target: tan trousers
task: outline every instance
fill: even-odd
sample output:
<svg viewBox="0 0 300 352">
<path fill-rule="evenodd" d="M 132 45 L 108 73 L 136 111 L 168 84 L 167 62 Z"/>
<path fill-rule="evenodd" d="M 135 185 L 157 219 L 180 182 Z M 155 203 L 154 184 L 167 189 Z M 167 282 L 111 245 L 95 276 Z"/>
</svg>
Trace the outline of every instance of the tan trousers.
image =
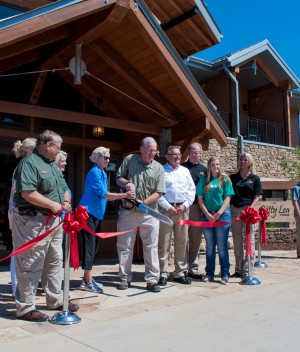
<svg viewBox="0 0 300 352">
<path fill-rule="evenodd" d="M 49 309 L 57 308 L 63 304 L 62 283 L 61 266 L 62 268 L 62 227 L 60 226 L 42 241 L 30 249 L 15 256 L 15 263 L 17 283 L 15 299 L 16 303 L 16 316 L 19 317 L 35 309 L 35 297 L 40 279 L 46 295 L 46 302 Z M 16 249 L 50 229 L 58 225 L 60 218 L 58 217 L 49 219 L 47 227 L 46 223 L 47 216 L 40 214 L 33 217 L 19 215 L 16 211 L 13 214 L 12 228 L 13 246 Z"/>
<path fill-rule="evenodd" d="M 245 246 L 245 225 L 241 220 L 232 224 L 231 227 L 232 234 L 234 247 L 235 263 L 235 272 L 241 274 L 248 275 L 248 258 L 247 254 L 244 250 Z M 253 268 L 255 260 L 255 225 L 250 225 L 250 230 L 252 253 L 250 266 Z M 238 208 L 231 206 L 231 212 L 232 220 L 235 220 L 246 207 Z"/>
<path fill-rule="evenodd" d="M 169 216 L 174 223 L 173 227 L 165 224 L 161 222 L 159 231 L 158 252 L 161 277 L 167 277 L 168 270 L 169 258 L 171 246 L 172 234 L 174 237 L 174 263 L 175 265 L 174 278 L 178 278 L 184 276 L 187 269 L 187 260 L 186 253 L 188 234 L 188 225 L 177 226 L 177 222 L 182 219 L 189 219 L 189 210 L 186 210 L 183 214 L 170 216 L 165 209 L 160 207 L 159 210 L 163 214 Z"/>
<path fill-rule="evenodd" d="M 157 283 L 159 279 L 158 242 L 159 221 L 151 216 L 141 212 L 136 207 L 130 210 L 120 209 L 119 212 L 119 216 L 117 226 L 118 231 L 122 231 L 133 230 L 130 232 L 117 237 L 117 248 L 119 260 L 119 276 L 121 280 L 126 280 L 131 283 L 133 275 L 131 268 L 132 267 L 133 253 L 137 230 L 140 229 L 140 235 L 143 246 L 143 254 L 145 266 L 145 281 L 148 283 Z"/>
<path fill-rule="evenodd" d="M 200 227 L 188 226 L 188 242 L 187 251 L 188 265 L 188 269 L 189 273 L 198 274 L 199 270 L 199 262 L 200 248 L 202 236 L 202 228 Z M 202 212 L 198 204 L 198 203 L 190 205 L 192 206 L 189 209 L 189 219 L 192 221 L 199 221 L 202 214 Z"/>
</svg>

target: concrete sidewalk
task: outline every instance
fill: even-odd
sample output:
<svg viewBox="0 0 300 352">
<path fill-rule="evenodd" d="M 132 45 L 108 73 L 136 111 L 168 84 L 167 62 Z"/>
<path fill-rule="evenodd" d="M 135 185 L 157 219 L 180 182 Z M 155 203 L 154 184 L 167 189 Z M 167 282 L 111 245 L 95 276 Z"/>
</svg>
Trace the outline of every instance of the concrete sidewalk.
<svg viewBox="0 0 300 352">
<path fill-rule="evenodd" d="M 54 325 L 48 322 L 40 323 L 31 323 L 15 319 L 14 302 L 11 297 L 9 272 L 2 267 L 0 274 L 0 345 L 1 351 L 20 349 L 25 352 L 46 351 L 64 349 L 70 349 L 74 352 L 97 351 L 109 352 L 118 350 L 127 351 L 178 351 L 192 349 L 210 351 L 250 351 L 295 352 L 299 350 L 300 344 L 299 326 L 300 322 L 300 260 L 296 258 L 295 251 L 272 251 L 263 253 L 263 260 L 270 266 L 264 269 L 256 268 L 253 275 L 263 282 L 258 286 L 244 286 L 238 284 L 239 279 L 231 279 L 228 286 L 220 285 L 218 277 L 214 283 L 205 283 L 194 280 L 189 287 L 171 282 L 159 293 L 146 292 L 143 277 L 144 265 L 134 265 L 135 279 L 131 288 L 124 291 L 116 290 L 115 285 L 118 280 L 117 272 L 119 268 L 117 264 L 95 266 L 95 279 L 104 282 L 104 294 L 98 295 L 79 290 L 81 270 L 71 272 L 71 286 L 70 295 L 72 300 L 80 305 L 78 313 L 82 320 L 79 324 L 66 326 Z M 55 313 L 45 310 L 45 296 L 41 292 L 36 307 L 51 316 Z M 230 256 L 233 264 L 233 254 L 230 250 Z M 201 260 L 203 268 L 204 260 L 202 256 Z"/>
</svg>

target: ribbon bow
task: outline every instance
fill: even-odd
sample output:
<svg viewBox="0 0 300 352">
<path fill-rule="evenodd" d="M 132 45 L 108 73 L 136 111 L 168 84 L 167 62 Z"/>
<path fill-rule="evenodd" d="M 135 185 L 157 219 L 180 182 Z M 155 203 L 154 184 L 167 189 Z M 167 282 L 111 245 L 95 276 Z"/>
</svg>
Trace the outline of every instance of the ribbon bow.
<svg viewBox="0 0 300 352">
<path fill-rule="evenodd" d="M 265 208 L 262 205 L 258 210 L 259 214 L 261 218 L 261 237 L 262 245 L 266 245 L 267 244 L 266 227 L 266 221 L 270 215 L 269 211 Z"/>
<path fill-rule="evenodd" d="M 252 207 L 249 206 L 242 211 L 239 217 L 245 224 L 246 226 L 246 240 L 247 254 L 248 256 L 252 256 L 251 238 L 250 233 L 250 224 L 254 224 L 260 221 L 260 217 L 256 209 Z"/>
<path fill-rule="evenodd" d="M 70 261 L 72 266 L 75 270 L 79 268 L 79 264 L 78 241 L 78 237 L 77 235 L 80 230 L 87 227 L 87 221 L 89 217 L 85 207 L 79 205 L 74 212 L 67 213 L 64 218 L 63 230 L 67 234 L 71 236 L 70 253 Z"/>
</svg>

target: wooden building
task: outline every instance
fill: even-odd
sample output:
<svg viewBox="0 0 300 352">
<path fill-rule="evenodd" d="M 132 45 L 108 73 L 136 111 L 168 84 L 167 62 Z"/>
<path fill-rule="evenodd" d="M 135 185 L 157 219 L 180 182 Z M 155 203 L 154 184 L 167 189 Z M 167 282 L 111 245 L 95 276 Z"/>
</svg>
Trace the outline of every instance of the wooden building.
<svg viewBox="0 0 300 352">
<path fill-rule="evenodd" d="M 252 152 L 257 166 L 257 172 L 261 179 L 266 196 L 278 197 L 278 194 L 284 195 L 286 190 L 290 189 L 295 185 L 295 181 L 289 180 L 289 175 L 280 169 L 280 162 L 282 157 L 288 157 L 286 151 L 292 152 L 293 148 L 300 144 L 300 126 L 299 122 L 300 112 L 300 93 L 298 89 L 300 85 L 300 81 L 268 40 L 263 41 L 229 54 L 210 61 L 201 59 L 201 53 L 187 58 L 186 63 L 206 94 L 215 106 L 230 131 L 228 144 L 238 140 L 236 156 L 243 150 Z M 262 158 L 269 158 L 268 169 L 265 168 Z"/>
<path fill-rule="evenodd" d="M 0 159 L 1 165 L 0 182 L 3 189 L 16 164 L 11 151 L 14 140 L 37 136 L 42 131 L 48 128 L 55 130 L 64 138 L 63 148 L 69 154 L 66 178 L 73 193 L 74 206 L 78 203 L 82 193 L 84 178 L 90 166 L 88 156 L 93 149 L 101 145 L 111 148 L 112 161 L 109 170 L 110 190 L 115 191 L 114 174 L 125 154 L 138 150 L 140 140 L 149 134 L 158 140 L 162 153 L 168 142 L 179 143 L 185 152 L 190 142 L 198 140 L 205 146 L 210 138 L 215 138 L 222 147 L 227 143 L 228 128 L 183 61 L 187 56 L 218 43 L 222 36 L 202 0 L 172 0 L 168 1 L 140 0 L 62 0 L 58 1 L 44 0 L 0 0 L 0 83 Z M 108 218 L 116 219 L 116 205 L 110 203 L 108 209 Z"/>
<path fill-rule="evenodd" d="M 211 61 L 203 60 L 197 56 L 191 56 L 186 59 L 187 64 L 206 94 L 216 107 L 230 131 L 230 137 L 236 137 L 240 134 L 245 140 L 290 147 L 299 146 L 299 120 L 300 106 L 299 93 L 296 89 L 300 87 L 300 81 L 267 39 L 263 41 L 246 48 Z"/>
</svg>

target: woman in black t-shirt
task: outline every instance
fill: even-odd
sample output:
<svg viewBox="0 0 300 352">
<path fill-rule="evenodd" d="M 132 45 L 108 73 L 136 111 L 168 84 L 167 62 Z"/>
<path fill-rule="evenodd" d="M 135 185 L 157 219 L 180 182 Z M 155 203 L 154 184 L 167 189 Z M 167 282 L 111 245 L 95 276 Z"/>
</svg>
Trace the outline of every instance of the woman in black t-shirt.
<svg viewBox="0 0 300 352">
<path fill-rule="evenodd" d="M 231 199 L 231 211 L 232 219 L 236 219 L 247 206 L 255 207 L 259 201 L 263 193 L 260 178 L 253 173 L 254 169 L 254 164 L 252 155 L 249 153 L 243 153 L 239 159 L 239 163 L 240 167 L 238 172 L 230 176 L 235 194 Z M 244 226 L 241 220 L 232 224 L 231 228 L 233 239 L 235 259 L 235 273 L 230 277 L 241 278 L 249 275 L 248 270 L 247 256 L 244 257 Z M 252 254 L 251 259 L 251 265 L 254 266 L 255 254 L 255 225 L 250 225 Z"/>
</svg>

